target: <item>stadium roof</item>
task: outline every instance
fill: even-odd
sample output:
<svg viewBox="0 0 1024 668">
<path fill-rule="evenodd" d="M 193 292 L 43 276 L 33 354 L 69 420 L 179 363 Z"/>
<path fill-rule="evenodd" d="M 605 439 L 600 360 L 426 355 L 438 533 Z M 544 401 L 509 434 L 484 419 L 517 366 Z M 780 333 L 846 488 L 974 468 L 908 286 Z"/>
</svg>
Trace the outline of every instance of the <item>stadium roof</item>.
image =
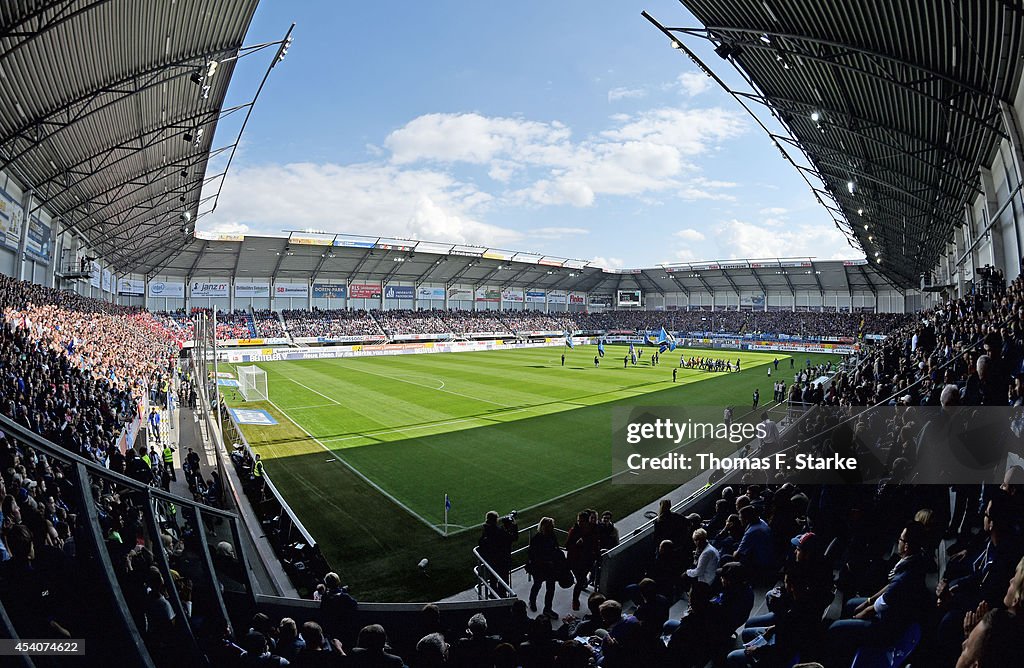
<svg viewBox="0 0 1024 668">
<path fill-rule="evenodd" d="M 0 93 L 0 167 L 34 190 L 37 202 L 89 240 L 89 244 L 117 269 L 135 267 L 150 250 L 164 246 L 171 231 L 180 239 L 180 215 L 187 211 L 193 224 L 197 216 L 213 138 L 235 62 L 258 0 L 136 0 L 130 3 L 99 0 L 14 0 L 0 3 L 0 74 L 7 84 Z"/>
<path fill-rule="evenodd" d="M 903 286 L 916 284 L 921 274 L 934 268 L 956 228 L 964 222 L 965 205 L 982 192 L 978 169 L 990 165 L 1004 132 L 1003 103 L 1012 105 L 1020 77 L 1024 9 L 1014 1 L 954 2 L 943 0 L 867 0 L 852 2 L 823 2 L 815 0 L 681 0 L 704 27 L 690 28 L 667 27 L 647 16 L 711 75 L 711 70 L 683 43 L 687 36 L 709 39 L 718 55 L 732 63 L 749 84 L 749 91 L 731 91 L 743 102 L 755 101 L 767 105 L 789 134 L 772 134 L 777 147 L 802 150 L 820 181 L 815 195 L 871 259 L 882 258 L 879 269 Z"/>
<path fill-rule="evenodd" d="M 151 275 L 186 277 L 289 280 L 402 282 L 499 287 L 531 287 L 542 289 L 599 292 L 638 288 L 648 293 L 711 292 L 735 293 L 746 292 L 847 291 L 876 291 L 892 287 L 889 281 L 865 261 L 820 261 L 809 258 L 755 259 L 673 264 L 644 269 L 618 270 L 603 268 L 584 261 L 474 246 L 358 236 L 292 233 L 288 238 L 233 235 L 201 235 L 179 252 L 171 253 Z"/>
</svg>

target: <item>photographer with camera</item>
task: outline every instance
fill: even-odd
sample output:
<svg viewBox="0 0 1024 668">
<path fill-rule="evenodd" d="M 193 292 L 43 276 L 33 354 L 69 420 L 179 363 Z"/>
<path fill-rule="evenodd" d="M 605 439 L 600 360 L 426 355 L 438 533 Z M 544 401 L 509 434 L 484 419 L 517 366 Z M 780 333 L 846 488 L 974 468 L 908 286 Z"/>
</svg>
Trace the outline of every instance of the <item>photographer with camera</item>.
<svg viewBox="0 0 1024 668">
<path fill-rule="evenodd" d="M 495 573 L 505 580 L 506 584 L 510 583 L 511 575 L 511 550 L 518 537 L 519 530 L 516 522 L 517 512 L 513 511 L 499 520 L 498 513 L 490 510 L 486 515 L 481 537 L 478 542 L 479 554 Z M 488 572 L 487 576 L 488 582 L 492 588 L 501 593 L 498 583 L 494 575 Z"/>
</svg>

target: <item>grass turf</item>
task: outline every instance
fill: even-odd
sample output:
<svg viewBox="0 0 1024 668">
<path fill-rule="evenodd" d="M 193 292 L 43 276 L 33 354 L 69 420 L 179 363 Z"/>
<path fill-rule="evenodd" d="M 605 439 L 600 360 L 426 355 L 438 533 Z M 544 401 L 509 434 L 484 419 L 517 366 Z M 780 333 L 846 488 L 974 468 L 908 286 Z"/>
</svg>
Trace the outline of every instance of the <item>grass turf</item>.
<svg viewBox="0 0 1024 668">
<path fill-rule="evenodd" d="M 594 347 L 571 350 L 558 348 L 271 363 L 259 365 L 267 372 L 272 403 L 252 402 L 245 407 L 263 407 L 281 423 L 271 427 L 243 426 L 247 439 L 264 458 L 269 475 L 321 546 L 326 556 L 364 598 L 374 600 L 433 599 L 469 586 L 475 530 L 443 539 L 408 513 L 413 512 L 429 524 L 442 525 L 444 493 L 452 497 L 451 525 L 478 526 L 487 510 L 531 509 L 521 518 L 525 525 L 548 513 L 564 527 L 581 507 L 609 508 L 619 517 L 665 494 L 667 488 L 596 483 L 610 476 L 611 405 L 736 405 L 738 415 L 747 409 L 753 387 L 760 387 L 763 402 L 770 399 L 771 383 L 765 372 L 775 353 L 687 350 L 685 354 L 743 359 L 743 373 L 722 374 L 680 369 L 677 383 L 670 382 L 675 354 L 665 354 L 659 367 L 650 367 L 648 353 L 640 366 L 622 369 L 623 348 L 610 347 L 599 368 L 593 368 Z M 422 579 L 414 566 L 424 555 L 431 560 L 432 578 Z M 343 460 L 409 510 L 404 510 L 342 464 Z M 779 354 L 781 377 L 791 380 L 788 357 Z M 828 356 L 810 355 L 816 363 Z M 559 365 L 564 350 L 567 365 Z"/>
</svg>

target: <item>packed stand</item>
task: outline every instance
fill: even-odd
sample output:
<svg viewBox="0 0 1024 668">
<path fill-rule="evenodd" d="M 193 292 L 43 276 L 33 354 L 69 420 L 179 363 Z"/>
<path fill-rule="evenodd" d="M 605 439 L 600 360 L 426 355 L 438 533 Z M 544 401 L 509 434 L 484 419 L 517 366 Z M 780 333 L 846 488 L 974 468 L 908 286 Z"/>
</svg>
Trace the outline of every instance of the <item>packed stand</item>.
<svg viewBox="0 0 1024 668">
<path fill-rule="evenodd" d="M 245 310 L 224 311 L 218 310 L 216 316 L 216 337 L 221 340 L 255 338 L 256 334 L 249 314 Z M 193 308 L 193 313 L 202 310 L 209 310 Z"/>
<path fill-rule="evenodd" d="M 615 310 L 602 312 L 573 314 L 580 330 L 597 331 L 642 331 L 657 330 L 664 326 L 669 331 L 704 333 L 761 334 L 773 337 L 780 335 L 809 338 L 844 336 L 853 338 L 860 334 L 884 333 L 911 320 L 910 315 L 891 313 L 852 313 L 833 311 L 741 311 L 731 310 L 699 311 L 664 311 Z"/>
<path fill-rule="evenodd" d="M 538 331 L 555 331 L 559 332 L 570 331 L 576 331 L 578 327 L 572 313 L 560 312 L 545 313 L 540 311 L 506 311 L 502 313 L 502 318 L 511 330 L 515 332 Z"/>
<path fill-rule="evenodd" d="M 154 312 L 153 316 L 169 330 L 174 333 L 177 338 L 182 341 L 194 340 L 194 320 L 182 309 L 171 312 Z"/>
<path fill-rule="evenodd" d="M 282 314 L 288 331 L 293 337 L 321 337 L 325 338 L 381 335 L 382 331 L 369 311 L 361 310 L 331 310 L 314 309 L 310 310 L 283 310 Z"/>
<path fill-rule="evenodd" d="M 258 337 L 261 338 L 281 338 L 286 336 L 283 324 L 275 311 L 269 310 L 254 310 L 252 315 Z"/>
<path fill-rule="evenodd" d="M 419 335 L 442 334 L 447 332 L 444 323 L 440 320 L 438 311 L 432 310 L 418 310 L 394 309 L 396 310 L 376 311 L 372 312 L 377 321 L 386 334 L 390 336 L 399 335 Z"/>
<path fill-rule="evenodd" d="M 498 333 L 510 333 L 510 328 L 503 320 L 503 313 L 498 311 L 467 311 L 451 309 L 446 311 L 440 311 L 438 315 L 449 331 L 459 334 Z"/>
</svg>

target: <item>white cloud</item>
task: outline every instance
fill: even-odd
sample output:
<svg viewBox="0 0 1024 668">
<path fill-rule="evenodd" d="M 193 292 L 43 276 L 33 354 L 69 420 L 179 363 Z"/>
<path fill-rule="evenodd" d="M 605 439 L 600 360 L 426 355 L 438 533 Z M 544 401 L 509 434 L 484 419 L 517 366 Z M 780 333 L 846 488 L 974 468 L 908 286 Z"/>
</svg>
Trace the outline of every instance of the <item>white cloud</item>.
<svg viewBox="0 0 1024 668">
<path fill-rule="evenodd" d="M 718 108 L 690 109 L 663 108 L 646 111 L 633 116 L 619 128 L 603 132 L 602 137 L 616 141 L 642 141 L 674 147 L 687 156 L 701 155 L 715 142 L 740 136 L 746 129 L 746 123 L 739 113 Z"/>
<path fill-rule="evenodd" d="M 573 236 L 577 236 L 589 234 L 589 230 L 584 228 L 572 227 L 542 227 L 530 230 L 528 234 L 532 237 L 551 240 L 560 239 Z"/>
<path fill-rule="evenodd" d="M 246 232 L 278 234 L 284 229 L 312 228 L 396 236 L 462 243 L 513 243 L 523 238 L 520 232 L 481 222 L 479 214 L 488 208 L 493 197 L 472 185 L 460 182 L 443 173 L 427 170 L 401 169 L 390 165 L 360 164 L 350 165 L 297 163 L 285 165 L 265 165 L 238 169 L 225 182 L 217 210 L 203 221 L 202 228 L 228 230 L 244 226 Z"/>
<path fill-rule="evenodd" d="M 762 225 L 733 219 L 720 224 L 719 249 L 724 256 L 731 258 L 798 257 L 816 257 L 820 259 L 834 259 L 850 257 L 851 252 L 845 236 L 837 228 L 819 224 L 790 224 L 786 226 L 766 228 Z"/>
<path fill-rule="evenodd" d="M 621 258 L 597 256 L 590 260 L 590 264 L 605 268 L 612 268 L 616 269 L 624 267 L 624 263 Z"/>
<path fill-rule="evenodd" d="M 688 228 L 676 232 L 675 236 L 688 241 L 701 241 L 705 239 L 705 235 L 696 229 Z"/>
<path fill-rule="evenodd" d="M 780 216 L 788 213 L 788 209 L 781 207 L 768 207 L 760 209 L 759 213 L 763 215 Z"/>
<path fill-rule="evenodd" d="M 704 72 L 691 71 L 682 73 L 677 79 L 677 83 L 681 93 L 685 94 L 691 97 L 701 94 L 710 88 L 712 80 Z"/>
<path fill-rule="evenodd" d="M 647 91 L 642 88 L 635 88 L 617 87 L 608 91 L 608 102 L 614 102 L 626 99 L 639 99 L 644 97 L 647 95 Z"/>
<path fill-rule="evenodd" d="M 384 143 L 392 153 L 391 161 L 397 164 L 406 164 L 422 160 L 444 162 L 462 162 L 485 164 L 500 155 L 514 154 L 525 147 L 536 144 L 550 144 L 567 140 L 570 132 L 559 122 L 543 123 L 513 118 L 485 117 L 475 113 L 447 114 L 434 113 L 420 116 L 388 135 Z"/>
</svg>

